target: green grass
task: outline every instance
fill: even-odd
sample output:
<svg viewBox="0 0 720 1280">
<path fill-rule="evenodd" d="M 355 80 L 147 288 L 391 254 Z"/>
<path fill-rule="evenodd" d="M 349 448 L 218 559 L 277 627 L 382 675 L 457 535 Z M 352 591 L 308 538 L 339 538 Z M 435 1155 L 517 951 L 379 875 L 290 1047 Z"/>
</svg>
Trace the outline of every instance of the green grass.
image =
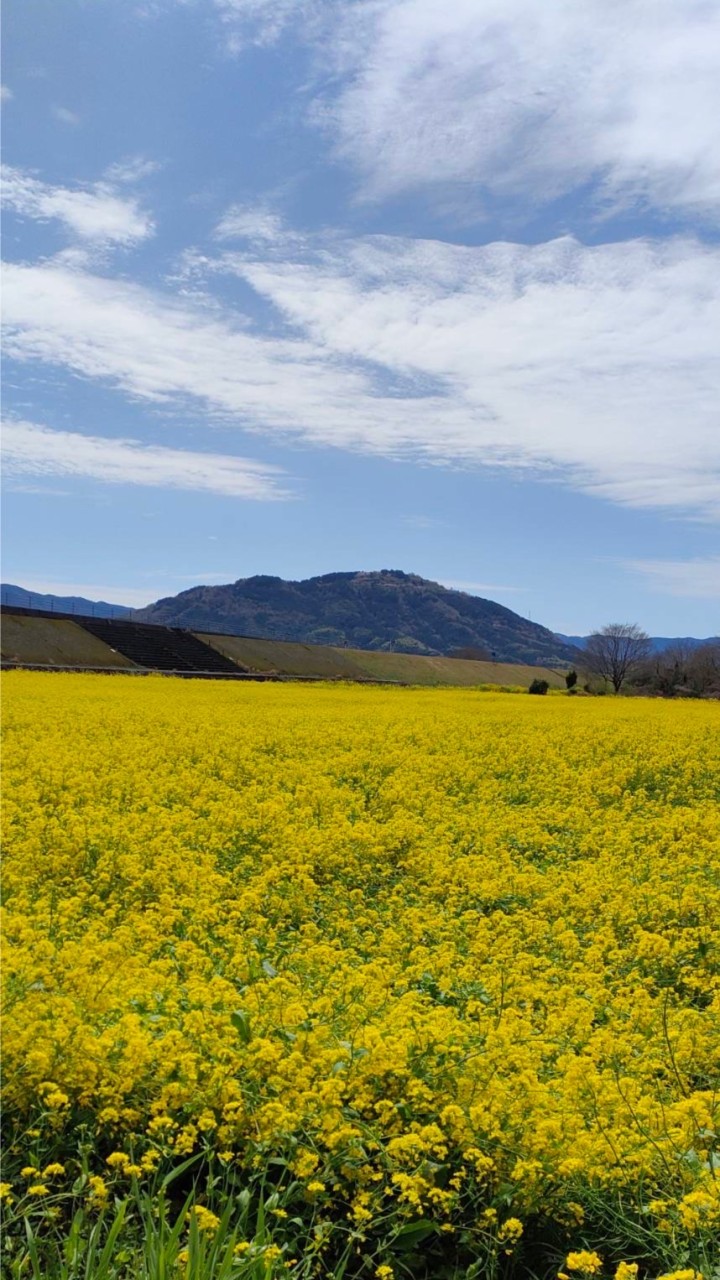
<svg viewBox="0 0 720 1280">
<path fill-rule="evenodd" d="M 394 1280 L 555 1280 L 567 1253 L 569 1240 L 557 1225 L 529 1217 L 520 1244 L 508 1251 L 489 1230 L 441 1234 L 436 1222 L 397 1216 L 392 1205 L 366 1229 L 348 1218 L 328 1218 L 320 1205 L 304 1203 L 297 1180 L 279 1177 L 275 1169 L 258 1170 L 247 1186 L 242 1176 L 196 1155 L 156 1180 L 153 1187 L 133 1181 L 94 1207 L 87 1199 L 87 1174 L 79 1173 L 72 1190 L 34 1202 L 25 1197 L 12 1204 L 3 1215 L 2 1280 L 375 1280 L 378 1274 Z M 610 1280 L 617 1257 L 638 1262 L 641 1280 L 651 1280 L 678 1267 L 697 1270 L 704 1280 L 719 1280 L 718 1253 L 709 1237 L 692 1249 L 669 1236 L 662 1236 L 605 1190 L 585 1199 L 589 1212 L 580 1235 L 587 1249 L 597 1249 L 606 1262 L 601 1280 Z M 572 1229 L 573 1247 L 578 1248 L 578 1227 Z"/>
<path fill-rule="evenodd" d="M 198 638 L 240 665 L 257 672 L 273 672 L 290 675 L 309 675 L 331 678 L 359 679 L 367 674 L 360 663 L 354 661 L 350 651 L 327 646 L 196 632 Z"/>
<path fill-rule="evenodd" d="M 199 1153 L 141 1186 L 134 1177 L 123 1195 L 116 1184 L 105 1202 L 94 1206 L 88 1201 L 89 1169 L 85 1148 L 72 1190 L 34 1200 L 28 1195 L 13 1202 L 4 1214 L 3 1280 L 32 1280 L 282 1280 L 351 1280 L 351 1276 L 368 1278 L 391 1257 L 398 1280 L 430 1279 L 418 1247 L 440 1236 L 435 1223 L 397 1219 L 392 1206 L 375 1222 L 371 1233 L 347 1220 L 330 1220 L 320 1202 L 309 1202 L 301 1183 L 286 1169 L 259 1170 L 248 1185 L 245 1176 L 218 1162 L 210 1153 Z M 443 1273 L 451 1280 L 470 1280 L 476 1271 L 452 1267 Z M 492 1280 L 493 1268 L 482 1273 Z"/>
<path fill-rule="evenodd" d="M 121 669 L 134 669 L 134 663 L 71 620 L 56 618 L 35 617 L 2 613 L 2 660 L 33 664 L 44 664 L 60 666 L 99 667 Z"/>
<path fill-rule="evenodd" d="M 302 676 L 318 676 L 329 678 L 390 680 L 406 684 L 431 686 L 446 685 L 473 687 L 484 684 L 526 688 L 533 678 L 546 678 L 552 688 L 564 688 L 564 677 L 553 670 L 519 664 L 483 662 L 443 657 L 431 657 L 251 638 L 197 632 L 199 638 L 235 661 L 253 671 Z"/>
<path fill-rule="evenodd" d="M 334 679 L 393 681 L 407 685 L 477 687 L 482 685 L 525 689 L 534 678 L 545 678 L 552 689 L 564 688 L 563 675 L 549 669 L 520 664 L 498 663 L 374 651 L 197 632 L 198 638 L 251 672 Z M 2 656 L 5 661 L 55 666 L 113 668 L 119 670 L 135 670 L 135 664 L 71 620 L 4 614 L 2 632 Z"/>
</svg>

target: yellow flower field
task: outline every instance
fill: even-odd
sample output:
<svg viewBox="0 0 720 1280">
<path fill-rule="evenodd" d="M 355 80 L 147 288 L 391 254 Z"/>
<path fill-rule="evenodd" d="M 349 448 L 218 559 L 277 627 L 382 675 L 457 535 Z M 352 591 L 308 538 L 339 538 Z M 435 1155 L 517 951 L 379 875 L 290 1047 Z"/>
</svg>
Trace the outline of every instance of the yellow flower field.
<svg viewBox="0 0 720 1280">
<path fill-rule="evenodd" d="M 111 1276 L 141 1275 L 133 1255 L 143 1201 L 183 1213 L 172 1274 L 185 1275 L 222 1232 L 229 1250 L 207 1276 L 403 1276 L 586 1275 L 712 1277 L 720 1231 L 718 1096 L 720 1070 L 720 718 L 715 704 L 329 685 L 304 686 L 14 672 L 5 674 L 4 1081 L 8 1275 L 75 1275 L 53 1268 L 79 1209 L 90 1232 L 123 1211 Z M 26 1223 L 44 1269 L 32 1271 Z"/>
</svg>

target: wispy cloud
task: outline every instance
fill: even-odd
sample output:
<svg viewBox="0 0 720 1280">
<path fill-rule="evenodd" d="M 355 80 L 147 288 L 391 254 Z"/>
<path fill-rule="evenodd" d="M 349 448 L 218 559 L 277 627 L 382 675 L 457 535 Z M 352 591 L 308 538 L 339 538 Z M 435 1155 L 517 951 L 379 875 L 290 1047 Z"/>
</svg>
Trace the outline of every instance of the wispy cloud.
<svg viewBox="0 0 720 1280">
<path fill-rule="evenodd" d="M 720 203 L 720 139 L 714 123 L 720 114 L 720 9 L 706 0 L 629 0 L 609 6 L 605 0 L 543 0 L 456 0 L 443 6 L 430 0 L 361 0 L 333 11 L 340 30 L 322 48 L 335 50 L 342 75 L 337 99 L 323 114 L 337 132 L 340 154 L 357 166 L 370 196 L 385 196 L 423 186 L 446 192 L 449 184 L 473 185 L 476 204 L 484 195 L 532 194 L 534 202 L 546 201 L 594 182 L 600 201 L 717 214 Z"/>
<path fill-rule="evenodd" d="M 104 175 L 107 182 L 122 185 L 138 183 L 160 170 L 162 166 L 159 162 L 140 155 L 127 157 L 108 166 Z"/>
<path fill-rule="evenodd" d="M 423 515 L 408 515 L 400 518 L 400 523 L 406 527 L 418 530 L 432 530 L 440 528 L 447 524 L 447 521 L 434 517 Z"/>
<path fill-rule="evenodd" d="M 107 183 L 98 183 L 90 187 L 65 187 L 46 184 L 27 172 L 8 166 L 3 166 L 2 175 L 5 204 L 20 215 L 41 221 L 58 220 L 75 236 L 83 241 L 98 244 L 114 243 L 128 245 L 144 240 L 153 234 L 154 228 L 151 218 L 142 211 L 134 198 L 119 195 Z"/>
<path fill-rule="evenodd" d="M 257 250 L 202 260 L 211 282 L 213 271 L 237 274 L 274 308 L 280 320 L 271 336 L 254 332 L 247 317 L 194 297 L 163 294 L 54 263 L 5 269 L 6 354 L 41 361 L 117 385 L 132 396 L 164 403 L 196 399 L 219 421 L 257 431 L 293 433 L 312 443 L 460 465 L 522 468 L 612 501 L 716 518 L 720 510 L 720 444 L 716 425 L 717 373 L 715 333 L 720 329 L 720 252 L 691 240 L 637 241 L 587 248 L 568 238 L 536 246 L 497 243 L 475 249 L 385 236 L 343 241 L 334 236 L 300 259 Z"/>
<path fill-rule="evenodd" d="M 107 483 L 202 491 L 238 498 L 261 500 L 281 499 L 290 496 L 280 485 L 281 474 L 277 469 L 245 458 L 226 455 L 194 452 L 142 444 L 134 440 L 105 438 L 55 430 L 34 423 L 10 420 L 3 425 L 3 455 L 5 474 L 17 474 L 88 477 Z"/>
<path fill-rule="evenodd" d="M 223 240 L 244 239 L 258 243 L 287 245 L 301 242 L 302 237 L 290 230 L 281 216 L 266 205 L 244 205 L 236 204 L 229 208 L 218 223 L 215 232 L 216 238 Z"/>
<path fill-rule="evenodd" d="M 312 437 L 314 415 L 319 416 L 318 437 L 324 441 L 355 393 L 360 398 L 355 416 L 362 415 L 363 377 L 335 367 L 334 362 L 310 342 L 258 336 L 248 331 L 247 317 L 204 305 L 198 298 L 181 298 L 51 263 L 34 266 L 7 264 L 4 269 L 7 354 L 61 365 L 87 377 L 106 380 L 143 399 L 159 402 L 195 397 L 221 420 L 235 420 L 248 427 L 302 431 Z M 342 432 L 338 443 L 348 443 L 359 436 L 354 421 Z"/>
<path fill-rule="evenodd" d="M 81 118 L 79 114 L 61 105 L 57 105 L 52 108 L 52 113 L 57 120 L 64 124 L 75 127 L 81 123 Z"/>
<path fill-rule="evenodd" d="M 236 53 L 247 44 L 266 45 L 274 43 L 289 25 L 301 24 L 306 34 L 315 17 L 324 11 L 327 0 L 214 0 L 215 7 L 226 25 L 229 49 Z"/>
<path fill-rule="evenodd" d="M 310 116 L 334 138 L 337 156 L 357 170 L 364 196 L 377 200 L 424 188 L 446 206 L 454 201 L 481 218 L 488 200 L 531 197 L 533 207 L 576 191 L 601 215 L 614 210 L 646 208 L 703 219 L 717 219 L 720 208 L 720 137 L 714 123 L 720 115 L 720 7 L 708 0 L 629 0 L 609 5 L 606 0 L 457 0 L 445 5 L 422 0 L 212 0 L 232 50 L 275 42 L 290 26 L 295 37 L 315 47 L 317 77 L 303 87 L 313 95 Z"/>
<path fill-rule="evenodd" d="M 625 567 L 642 576 L 651 589 L 668 595 L 713 600 L 718 605 L 717 624 L 720 628 L 720 556 L 680 560 L 644 559 L 623 561 Z"/>
<path fill-rule="evenodd" d="M 588 248 L 569 238 L 535 246 L 496 244 L 471 248 L 387 236 L 326 244 L 313 261 L 253 261 L 248 254 L 224 257 L 224 268 L 238 272 L 298 330 L 341 360 L 372 360 L 411 387 L 418 380 L 417 400 L 399 397 L 415 448 L 444 459 L 531 466 L 597 494 L 629 505 L 685 508 L 717 517 L 720 506 L 720 451 L 715 414 L 718 376 L 715 333 L 720 324 L 720 290 L 715 273 L 720 253 L 690 240 L 635 241 Z M 427 438 L 424 412 L 430 398 L 435 421 L 431 438 Z M 376 431 L 393 441 L 393 414 Z M 423 379 L 441 394 L 423 398 Z"/>
<path fill-rule="evenodd" d="M 0 101 L 5 102 L 12 100 L 14 96 L 13 92 L 9 86 L 2 84 L 0 87 Z"/>
<path fill-rule="evenodd" d="M 720 139 L 714 124 L 720 113 L 720 9 L 706 0 L 629 0 L 611 6 L 604 0 L 543 0 L 458 0 L 442 6 L 431 0 L 360 0 L 342 5 L 329 0 L 214 0 L 232 48 L 271 43 L 291 24 L 297 37 L 315 45 L 319 67 L 332 72 L 329 92 L 317 87 L 313 115 L 336 136 L 338 155 L 357 168 L 366 197 L 382 198 L 422 187 L 437 193 L 445 204 L 454 195 L 480 215 L 486 197 L 531 196 L 535 205 L 581 189 L 593 188 L 596 209 L 650 207 L 710 218 L 720 210 Z"/>
<path fill-rule="evenodd" d="M 66 497 L 71 496 L 71 491 L 42 484 L 27 484 L 9 481 L 5 481 L 5 486 L 7 490 L 11 492 L 46 497 L 51 496 Z"/>
</svg>

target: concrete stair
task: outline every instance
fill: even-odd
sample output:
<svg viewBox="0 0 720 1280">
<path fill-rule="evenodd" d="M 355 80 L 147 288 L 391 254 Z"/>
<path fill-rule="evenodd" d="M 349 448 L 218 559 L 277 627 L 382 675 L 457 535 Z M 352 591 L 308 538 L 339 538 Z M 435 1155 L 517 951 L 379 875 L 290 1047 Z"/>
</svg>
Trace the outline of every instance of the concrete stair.
<svg viewBox="0 0 720 1280">
<path fill-rule="evenodd" d="M 241 668 L 228 658 L 200 640 L 192 633 L 179 628 L 161 627 L 121 620 L 77 618 L 76 622 L 89 632 L 140 667 L 160 671 L 227 675 L 240 675 Z"/>
</svg>

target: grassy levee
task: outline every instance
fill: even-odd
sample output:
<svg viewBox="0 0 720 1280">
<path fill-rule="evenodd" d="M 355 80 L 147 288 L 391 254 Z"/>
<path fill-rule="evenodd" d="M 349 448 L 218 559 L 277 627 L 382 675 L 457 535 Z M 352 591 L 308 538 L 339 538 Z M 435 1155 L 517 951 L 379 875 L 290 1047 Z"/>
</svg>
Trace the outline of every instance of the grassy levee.
<svg viewBox="0 0 720 1280">
<path fill-rule="evenodd" d="M 539 677 L 546 678 L 551 687 L 563 687 L 563 677 L 550 669 L 518 664 L 487 662 L 441 657 L 430 657 L 380 651 L 372 651 L 197 632 L 199 638 L 238 663 L 258 672 L 269 671 L 290 675 L 322 676 L 333 678 L 390 680 L 413 685 L 429 685 L 473 686 L 488 684 L 522 687 Z"/>
<path fill-rule="evenodd" d="M 396 680 L 411 684 L 431 685 L 475 686 L 479 684 L 490 684 L 506 686 L 524 686 L 540 676 L 548 680 L 551 687 L 561 687 L 564 683 L 563 677 L 553 670 L 520 664 L 485 662 L 445 657 L 429 657 L 377 651 L 350 651 L 353 660 L 362 663 L 364 675 L 372 678 Z"/>
<path fill-rule="evenodd" d="M 361 651 L 353 651 L 326 646 L 220 634 L 195 632 L 198 638 L 240 665 L 257 672 L 272 672 L 289 675 L 334 677 L 352 679 L 366 678 L 369 674 L 361 662 L 354 660 L 368 656 Z"/>
<path fill-rule="evenodd" d="M 64 667 L 68 666 L 125 669 L 134 669 L 136 664 L 69 619 L 24 616 L 3 613 L 1 647 L 3 661 Z"/>
<path fill-rule="evenodd" d="M 481 685 L 525 687 L 535 678 L 541 677 L 547 680 L 551 688 L 563 688 L 563 676 L 549 669 L 518 664 L 487 662 L 366 650 L 237 636 L 196 632 L 198 638 L 245 669 L 258 673 L 271 672 L 289 676 L 392 681 L 410 685 L 471 687 Z M 2 661 L 63 667 L 92 667 L 134 671 L 137 665 L 70 619 L 7 614 L 2 619 Z"/>
</svg>

